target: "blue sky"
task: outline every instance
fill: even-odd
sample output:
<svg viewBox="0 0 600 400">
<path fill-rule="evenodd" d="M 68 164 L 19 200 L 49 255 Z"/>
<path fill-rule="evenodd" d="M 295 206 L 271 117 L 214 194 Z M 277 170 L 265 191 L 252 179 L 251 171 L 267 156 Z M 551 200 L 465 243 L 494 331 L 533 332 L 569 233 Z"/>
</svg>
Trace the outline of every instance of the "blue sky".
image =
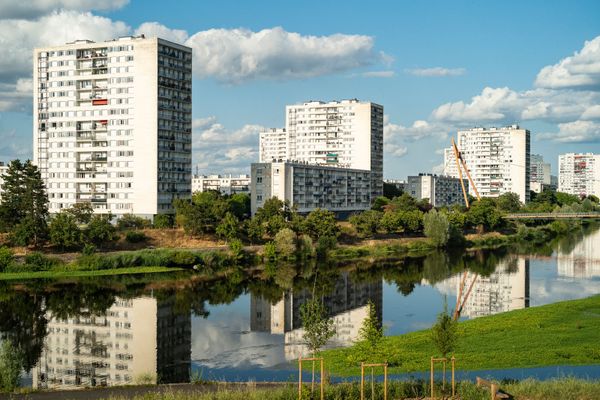
<svg viewBox="0 0 600 400">
<path fill-rule="evenodd" d="M 297 2 L 275 1 L 175 1 L 105 0 L 98 7 L 93 0 L 49 0 L 34 6 L 25 1 L 0 1 L 0 41 L 6 54 L 0 62 L 0 160 L 31 157 L 31 48 L 84 38 L 99 40 L 134 33 L 156 34 L 184 42 L 194 48 L 193 116 L 194 120 L 194 161 L 202 172 L 246 172 L 250 163 L 258 158 L 258 131 L 263 128 L 284 126 L 284 105 L 310 100 L 330 100 L 353 98 L 377 102 L 385 106 L 386 126 L 384 175 L 389 178 L 403 178 L 412 173 L 438 171 L 443 158 L 439 151 L 448 145 L 451 134 L 461 127 L 518 124 L 532 130 L 532 152 L 541 154 L 556 167 L 557 154 L 569 151 L 600 152 L 600 2 L 596 1 L 418 1 L 307 1 Z"/>
</svg>

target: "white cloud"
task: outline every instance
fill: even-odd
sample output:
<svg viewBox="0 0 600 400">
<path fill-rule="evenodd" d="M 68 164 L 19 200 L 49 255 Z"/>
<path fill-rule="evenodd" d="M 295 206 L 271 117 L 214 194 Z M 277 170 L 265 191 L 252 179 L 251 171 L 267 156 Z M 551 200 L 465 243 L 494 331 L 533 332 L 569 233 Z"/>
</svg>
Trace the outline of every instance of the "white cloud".
<svg viewBox="0 0 600 400">
<path fill-rule="evenodd" d="M 539 134 L 538 137 L 542 139 L 547 139 L 563 143 L 587 143 L 592 142 L 596 143 L 600 142 L 600 123 L 591 121 L 578 120 L 571 122 L 558 124 L 559 131 L 555 133 L 547 133 Z"/>
<path fill-rule="evenodd" d="M 30 110 L 32 105 L 32 79 L 20 78 L 13 84 L 0 83 L 0 112 L 5 111 L 20 111 L 24 112 Z"/>
<path fill-rule="evenodd" d="M 335 73 L 387 61 L 385 56 L 374 51 L 374 40 L 371 36 L 337 34 L 326 36 L 305 36 L 292 32 L 287 32 L 281 26 L 256 32 L 245 29 L 213 29 L 196 33 L 186 41 L 186 45 L 194 48 L 194 74 L 200 78 L 213 77 L 222 82 L 229 83 L 240 83 L 256 79 L 275 80 L 298 79 L 307 78 Z"/>
<path fill-rule="evenodd" d="M 22 1 L 0 0 L 0 19 L 33 19 L 56 10 L 70 10 L 85 11 L 98 10 L 102 11 L 118 9 L 123 7 L 129 3 L 129 0 L 36 0 Z"/>
<path fill-rule="evenodd" d="M 0 132 L 0 159 L 6 162 L 17 158 L 24 159 L 30 159 L 32 156 L 32 143 L 29 135 L 19 135 L 15 129 L 11 129 L 5 132 Z"/>
<path fill-rule="evenodd" d="M 384 118 L 384 141 L 404 140 L 409 141 L 418 140 L 429 137 L 443 138 L 447 137 L 448 129 L 447 127 L 441 124 L 433 122 L 434 123 L 423 120 L 415 120 L 412 125 L 407 127 L 390 122 L 389 116 L 385 115 Z"/>
<path fill-rule="evenodd" d="M 224 171 L 228 173 L 248 173 L 250 163 L 258 161 L 258 147 L 259 132 L 265 130 L 264 126 L 248 124 L 236 130 L 229 130 L 219 123 L 214 116 L 204 118 L 194 119 L 193 124 L 193 142 L 192 147 L 194 164 L 200 169 L 200 173 L 212 173 Z"/>
<path fill-rule="evenodd" d="M 147 37 L 158 37 L 177 43 L 184 43 L 189 37 L 188 33 L 184 30 L 171 29 L 157 22 L 145 22 L 140 25 L 134 32 L 135 36 L 143 34 Z"/>
<path fill-rule="evenodd" d="M 399 145 L 390 143 L 391 144 L 386 144 L 384 147 L 385 153 L 390 155 L 394 157 L 401 157 L 407 154 L 408 152 L 408 148 L 404 146 Z"/>
<path fill-rule="evenodd" d="M 409 74 L 416 76 L 425 77 L 435 77 L 458 76 L 463 75 L 467 72 L 465 68 L 453 68 L 435 67 L 430 68 L 423 68 L 405 69 L 404 71 Z"/>
<path fill-rule="evenodd" d="M 368 71 L 361 74 L 361 76 L 365 77 L 384 78 L 390 78 L 395 76 L 395 72 L 391 70 L 385 70 L 381 71 Z"/>
<path fill-rule="evenodd" d="M 544 67 L 538 74 L 535 82 L 536 86 L 553 89 L 573 88 L 578 89 L 594 89 L 596 90 L 600 88 L 600 36 L 599 36 L 590 41 L 586 41 L 581 51 L 575 52 L 573 56 L 567 57 L 556 64 Z"/>
</svg>

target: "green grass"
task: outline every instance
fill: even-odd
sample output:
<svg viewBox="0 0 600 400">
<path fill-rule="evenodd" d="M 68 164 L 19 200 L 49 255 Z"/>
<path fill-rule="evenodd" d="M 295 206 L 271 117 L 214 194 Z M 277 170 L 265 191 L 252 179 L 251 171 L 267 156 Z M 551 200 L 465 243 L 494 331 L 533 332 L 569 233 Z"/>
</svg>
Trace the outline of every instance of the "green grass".
<svg viewBox="0 0 600 400">
<path fill-rule="evenodd" d="M 184 268 L 164 267 L 141 266 L 143 267 L 134 267 L 103 270 L 79 270 L 41 271 L 29 272 L 7 273 L 0 273 L 0 281 L 5 280 L 47 279 L 81 277 L 116 275 L 137 274 L 159 273 L 168 272 L 182 271 Z"/>
<path fill-rule="evenodd" d="M 560 365 L 575 365 L 600 364 L 600 294 L 586 299 L 568 301 L 537 307 L 524 309 L 466 321 L 459 323 L 459 338 L 455 354 L 458 369 L 467 370 L 495 369 Z M 429 369 L 430 357 L 437 354 L 430 338 L 430 329 L 386 338 L 375 350 L 363 351 L 358 345 L 348 348 L 323 351 L 327 368 L 331 373 L 344 376 L 360 374 L 360 361 L 375 362 L 387 361 L 392 366 L 390 373 L 425 371 Z"/>
</svg>

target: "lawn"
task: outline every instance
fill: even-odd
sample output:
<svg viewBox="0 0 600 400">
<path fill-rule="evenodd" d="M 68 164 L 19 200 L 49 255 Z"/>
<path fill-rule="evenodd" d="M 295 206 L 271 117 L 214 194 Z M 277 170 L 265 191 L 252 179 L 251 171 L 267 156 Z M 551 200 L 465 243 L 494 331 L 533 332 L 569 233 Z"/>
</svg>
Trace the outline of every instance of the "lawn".
<svg viewBox="0 0 600 400">
<path fill-rule="evenodd" d="M 78 277 L 104 276 L 113 275 L 138 274 L 156 273 L 182 271 L 184 268 L 164 267 L 141 266 L 139 267 L 135 267 L 101 270 L 71 270 L 73 271 L 66 270 L 58 271 L 54 270 L 29 272 L 7 273 L 0 273 L 0 281 L 5 280 L 48 279 L 65 278 Z"/>
<path fill-rule="evenodd" d="M 600 294 L 586 299 L 560 302 L 553 304 L 508 312 L 501 314 L 460 322 L 458 330 L 459 338 L 454 355 L 457 360 L 457 369 L 468 370 L 496 369 L 558 365 L 579 365 L 600 364 Z M 376 349 L 361 350 L 361 346 L 323 351 L 327 368 L 333 374 L 344 376 L 360 374 L 360 361 L 377 362 L 387 362 L 391 364 L 390 373 L 422 371 L 429 370 L 430 356 L 437 355 L 428 330 L 385 338 Z"/>
</svg>

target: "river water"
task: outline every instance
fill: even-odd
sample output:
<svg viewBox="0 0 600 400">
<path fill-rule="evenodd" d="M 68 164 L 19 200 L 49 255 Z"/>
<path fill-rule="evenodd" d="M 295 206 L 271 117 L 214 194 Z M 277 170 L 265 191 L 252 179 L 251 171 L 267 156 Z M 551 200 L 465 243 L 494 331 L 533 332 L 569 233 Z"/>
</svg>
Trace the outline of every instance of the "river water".
<svg viewBox="0 0 600 400">
<path fill-rule="evenodd" d="M 296 359 L 307 353 L 302 341 L 303 332 L 299 315 L 300 306 L 314 293 L 322 298 L 336 325 L 336 334 L 327 347 L 349 346 L 356 340 L 370 301 L 374 303 L 388 336 L 429 328 L 446 302 L 453 309 L 460 286 L 464 283 L 462 320 L 587 296 L 600 293 L 600 229 L 589 227 L 578 233 L 534 249 L 490 251 L 466 254 L 438 253 L 399 262 L 389 262 L 372 265 L 353 263 L 340 267 L 325 265 L 279 266 L 271 276 L 247 277 L 239 273 L 217 282 L 194 282 L 187 273 L 67 280 L 0 283 L 0 336 L 24 349 L 25 384 L 38 388 L 68 388 L 154 382 L 186 382 L 192 379 L 244 380 L 295 380 Z M 573 368 L 552 368 L 533 370 L 487 371 L 490 376 L 524 377 L 533 375 L 542 378 L 565 374 L 600 377 L 600 368 L 593 366 Z"/>
</svg>

